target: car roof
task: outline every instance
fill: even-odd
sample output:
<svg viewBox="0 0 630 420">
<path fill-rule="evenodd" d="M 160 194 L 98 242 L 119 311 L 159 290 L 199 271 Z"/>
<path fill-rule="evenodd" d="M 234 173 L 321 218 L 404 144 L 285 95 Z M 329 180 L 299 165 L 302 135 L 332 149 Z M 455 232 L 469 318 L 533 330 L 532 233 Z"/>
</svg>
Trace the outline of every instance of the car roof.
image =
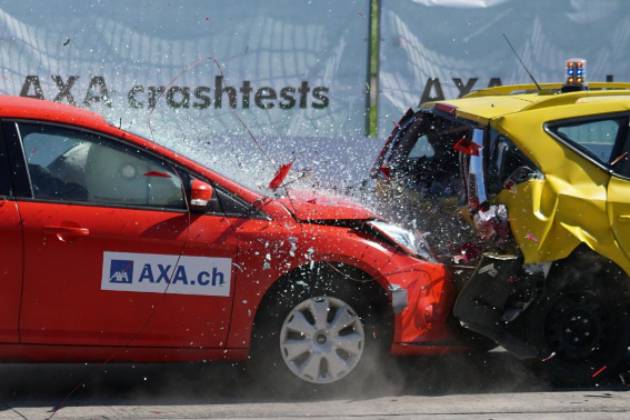
<svg viewBox="0 0 630 420">
<path fill-rule="evenodd" d="M 25 97 L 0 95 L 0 118 L 34 119 L 62 123 L 100 129 L 110 126 L 104 118 L 98 114 L 72 106 L 56 102 Z"/>
<path fill-rule="evenodd" d="M 442 101 L 429 102 L 422 105 L 422 109 L 430 109 L 439 104 L 453 107 L 456 115 L 462 118 L 485 124 L 492 120 L 508 114 L 555 106 L 601 101 L 612 102 L 619 102 L 620 110 L 626 109 L 630 100 L 630 83 L 594 82 L 589 84 L 589 90 L 562 93 L 561 89 L 563 85 L 559 83 L 548 83 L 540 84 L 541 89 L 539 92 L 534 84 L 509 85 L 493 87 L 473 92 L 462 98 Z"/>
</svg>

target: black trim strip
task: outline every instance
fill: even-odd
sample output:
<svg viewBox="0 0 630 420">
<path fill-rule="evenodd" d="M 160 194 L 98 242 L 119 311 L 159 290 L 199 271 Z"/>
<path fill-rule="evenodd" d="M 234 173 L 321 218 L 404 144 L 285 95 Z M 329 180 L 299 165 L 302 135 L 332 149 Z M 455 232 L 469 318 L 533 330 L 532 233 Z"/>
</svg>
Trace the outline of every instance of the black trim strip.
<svg viewBox="0 0 630 420">
<path fill-rule="evenodd" d="M 3 121 L 0 122 L 2 127 L 3 137 L 7 148 L 11 174 L 12 191 L 13 197 L 26 196 L 31 197 L 31 191 L 28 173 L 26 169 L 23 151 L 19 137 L 13 122 Z"/>
<path fill-rule="evenodd" d="M 13 187 L 12 177 L 11 173 L 12 171 L 8 152 L 9 148 L 4 139 L 3 131 L 0 126 L 0 177 L 3 177 L 0 181 L 0 199 L 5 199 L 9 197 L 12 197 Z"/>
</svg>

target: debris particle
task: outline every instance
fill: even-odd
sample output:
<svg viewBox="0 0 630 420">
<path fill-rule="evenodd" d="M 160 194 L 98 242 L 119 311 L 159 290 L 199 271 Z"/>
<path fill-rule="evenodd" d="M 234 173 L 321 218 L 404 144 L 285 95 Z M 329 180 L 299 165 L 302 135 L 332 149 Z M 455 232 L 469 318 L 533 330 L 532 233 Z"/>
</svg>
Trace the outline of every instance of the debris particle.
<svg viewBox="0 0 630 420">
<path fill-rule="evenodd" d="M 525 237 L 527 239 L 533 242 L 539 243 L 539 239 L 533 234 L 534 233 L 528 232 Z"/>
<path fill-rule="evenodd" d="M 308 259 L 312 260 L 313 258 L 314 252 L 315 252 L 314 248 L 310 247 L 311 248 L 308 248 L 306 253 L 305 256 Z"/>
<path fill-rule="evenodd" d="M 512 180 L 510 180 L 505 183 L 504 188 L 510 192 L 510 193 L 517 194 L 516 185 Z"/>
<path fill-rule="evenodd" d="M 550 360 L 556 356 L 556 352 L 555 351 L 553 352 L 546 357 L 541 360 L 542 362 L 546 362 Z"/>
<path fill-rule="evenodd" d="M 629 153 L 626 151 L 620 155 L 610 162 L 610 167 L 614 166 L 622 160 L 626 158 L 627 157 Z"/>
<path fill-rule="evenodd" d="M 607 369 L 607 365 L 604 365 L 593 373 L 592 376 L 593 379 L 600 375 L 602 373 Z"/>
<path fill-rule="evenodd" d="M 280 187 L 291 169 L 293 163 L 289 162 L 280 166 L 277 171 L 273 178 L 270 182 L 268 188 L 274 191 L 279 187 Z"/>
<path fill-rule="evenodd" d="M 479 156 L 480 146 L 475 143 L 473 143 L 470 139 L 464 136 L 453 145 L 453 149 L 457 151 L 466 155 L 473 156 Z"/>
<path fill-rule="evenodd" d="M 480 268 L 479 271 L 480 274 L 486 273 L 491 277 L 496 277 L 498 274 L 498 270 L 495 268 L 494 263 L 492 263 Z"/>
<path fill-rule="evenodd" d="M 71 39 L 69 38 L 67 38 L 62 45 L 65 46 L 66 46 L 70 43 Z"/>
<path fill-rule="evenodd" d="M 267 270 L 271 269 L 271 263 L 270 265 L 271 259 L 271 254 L 269 253 L 268 252 L 265 256 L 265 258 L 263 264 L 263 270 Z"/>
<path fill-rule="evenodd" d="M 295 257 L 297 249 L 297 239 L 294 237 L 290 237 L 289 236 L 288 241 L 290 245 L 289 255 L 292 257 Z"/>
</svg>

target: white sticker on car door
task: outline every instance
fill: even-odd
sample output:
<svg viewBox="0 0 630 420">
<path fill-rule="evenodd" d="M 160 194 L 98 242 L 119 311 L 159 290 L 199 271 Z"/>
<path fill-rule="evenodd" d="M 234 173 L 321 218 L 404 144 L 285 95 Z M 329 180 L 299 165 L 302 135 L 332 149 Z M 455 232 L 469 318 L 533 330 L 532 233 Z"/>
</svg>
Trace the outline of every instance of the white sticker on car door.
<svg viewBox="0 0 630 420">
<path fill-rule="evenodd" d="M 226 297 L 230 296 L 231 273 L 231 258 L 181 256 L 175 255 L 115 252 L 105 251 L 103 255 L 101 290 L 134 292 L 179 294 L 188 295 L 222 296 Z"/>
</svg>

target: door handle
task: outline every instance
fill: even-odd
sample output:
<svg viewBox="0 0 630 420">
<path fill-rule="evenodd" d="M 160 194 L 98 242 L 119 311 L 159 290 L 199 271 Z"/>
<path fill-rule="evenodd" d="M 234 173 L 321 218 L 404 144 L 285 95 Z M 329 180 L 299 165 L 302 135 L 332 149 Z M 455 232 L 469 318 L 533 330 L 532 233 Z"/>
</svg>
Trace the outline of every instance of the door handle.
<svg viewBox="0 0 630 420">
<path fill-rule="evenodd" d="M 88 228 L 80 227 L 58 226 L 44 226 L 44 232 L 48 234 L 54 234 L 60 242 L 67 242 L 69 238 L 85 237 L 89 236 L 90 232 Z"/>
</svg>

